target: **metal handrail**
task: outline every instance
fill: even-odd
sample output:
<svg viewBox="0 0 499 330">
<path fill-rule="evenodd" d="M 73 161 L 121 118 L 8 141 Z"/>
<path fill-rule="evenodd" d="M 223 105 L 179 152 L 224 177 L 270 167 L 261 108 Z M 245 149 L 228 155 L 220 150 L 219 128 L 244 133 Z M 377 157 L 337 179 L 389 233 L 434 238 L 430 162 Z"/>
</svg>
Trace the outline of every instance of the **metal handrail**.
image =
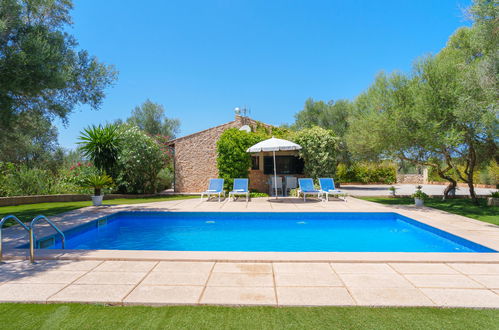
<svg viewBox="0 0 499 330">
<path fill-rule="evenodd" d="M 30 232 L 30 228 L 27 226 L 20 220 L 15 216 L 13 215 L 8 215 L 6 216 L 0 220 L 0 261 L 2 261 L 3 254 L 2 241 L 2 228 L 5 222 L 11 219 L 12 219 L 19 223 L 24 229 L 28 231 L 28 233 Z"/>
<path fill-rule="evenodd" d="M 57 233 L 61 235 L 62 239 L 62 249 L 66 248 L 65 247 L 65 236 L 63 232 L 51 221 L 46 217 L 42 215 L 39 215 L 32 220 L 30 224 L 29 230 L 30 234 L 30 260 L 33 264 L 35 262 L 34 257 L 35 255 L 34 250 L 35 250 L 34 246 L 36 241 L 34 231 L 34 226 L 38 220 L 42 219 L 46 221 L 51 227 L 57 231 Z"/>
</svg>

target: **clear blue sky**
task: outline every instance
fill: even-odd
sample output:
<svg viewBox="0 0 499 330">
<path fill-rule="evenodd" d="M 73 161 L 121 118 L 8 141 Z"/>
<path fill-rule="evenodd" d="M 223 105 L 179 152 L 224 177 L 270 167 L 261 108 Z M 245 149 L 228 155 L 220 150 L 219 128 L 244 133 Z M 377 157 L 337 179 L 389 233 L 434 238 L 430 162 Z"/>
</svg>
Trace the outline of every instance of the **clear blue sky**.
<svg viewBox="0 0 499 330">
<path fill-rule="evenodd" d="M 132 108 L 148 99 L 166 106 L 167 116 L 181 119 L 181 136 L 233 120 L 233 107 L 246 106 L 251 109 L 251 117 L 272 124 L 292 123 L 295 112 L 300 110 L 308 97 L 320 100 L 352 99 L 368 87 L 378 72 L 398 70 L 407 71 L 418 56 L 439 51 L 456 28 L 469 23 L 464 20 L 462 10 L 470 4 L 469 0 L 370 1 L 350 0 L 224 0 L 174 1 L 152 0 L 145 1 L 127 0 L 75 0 L 74 25 L 70 32 L 78 39 L 80 46 L 106 63 L 114 64 L 120 73 L 116 85 L 107 90 L 107 96 L 100 111 L 93 111 L 86 107 L 79 108 L 71 115 L 68 128 L 58 124 L 60 145 L 67 148 L 73 148 L 81 129 L 89 125 L 128 117 Z"/>
</svg>

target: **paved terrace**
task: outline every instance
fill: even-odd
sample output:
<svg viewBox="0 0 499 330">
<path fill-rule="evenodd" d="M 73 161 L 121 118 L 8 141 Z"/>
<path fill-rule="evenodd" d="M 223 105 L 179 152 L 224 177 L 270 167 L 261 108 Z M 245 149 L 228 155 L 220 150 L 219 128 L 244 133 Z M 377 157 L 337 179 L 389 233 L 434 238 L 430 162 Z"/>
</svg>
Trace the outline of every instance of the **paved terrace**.
<svg viewBox="0 0 499 330">
<path fill-rule="evenodd" d="M 39 261 L 33 265 L 26 261 L 26 251 L 12 248 L 26 241 L 26 234 L 17 226 L 4 230 L 8 261 L 0 265 L 0 301 L 49 303 L 58 302 L 71 302 L 156 305 L 173 304 L 267 305 L 280 306 L 305 305 L 309 306 L 330 305 L 482 307 L 499 308 L 499 257 L 497 253 L 293 253 L 257 252 L 128 251 L 37 250 Z M 351 198 L 347 203 L 339 201 L 305 203 L 298 199 L 288 199 L 278 202 L 262 198 L 247 203 L 242 201 L 202 202 L 195 200 L 170 201 L 129 206 L 91 207 L 73 211 L 52 219 L 65 230 L 82 223 L 122 210 L 204 211 L 328 212 L 396 212 L 495 249 L 499 249 L 499 227 L 490 224 L 428 208 L 415 208 L 411 206 L 386 206 Z M 48 228 L 41 226 L 39 237 L 52 232 Z"/>
</svg>

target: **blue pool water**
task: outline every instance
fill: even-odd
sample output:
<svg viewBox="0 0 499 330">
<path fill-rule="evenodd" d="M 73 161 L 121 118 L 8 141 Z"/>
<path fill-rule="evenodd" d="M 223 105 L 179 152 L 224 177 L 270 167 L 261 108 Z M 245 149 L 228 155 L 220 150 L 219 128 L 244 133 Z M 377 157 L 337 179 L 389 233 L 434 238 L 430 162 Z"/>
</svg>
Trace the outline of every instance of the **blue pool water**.
<svg viewBox="0 0 499 330">
<path fill-rule="evenodd" d="M 336 252 L 496 252 L 488 248 L 395 213 L 239 213 L 121 212 L 75 228 L 67 232 L 66 249 L 156 250 L 199 251 L 250 251 L 317 252 L 321 251 Z M 60 248 L 60 242 L 52 237 L 39 240 L 40 247 Z"/>
</svg>

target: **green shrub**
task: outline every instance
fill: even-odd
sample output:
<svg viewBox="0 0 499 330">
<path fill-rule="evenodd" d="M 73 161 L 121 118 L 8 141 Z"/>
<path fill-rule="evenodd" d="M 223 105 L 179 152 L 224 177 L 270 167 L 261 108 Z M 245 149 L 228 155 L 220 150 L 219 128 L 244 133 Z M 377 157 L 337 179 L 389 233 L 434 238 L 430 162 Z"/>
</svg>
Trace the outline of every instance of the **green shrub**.
<svg viewBox="0 0 499 330">
<path fill-rule="evenodd" d="M 114 177 L 116 176 L 115 171 L 120 151 L 121 134 L 120 133 L 120 126 L 113 124 L 109 124 L 105 126 L 91 126 L 85 129 L 84 130 L 79 138 L 80 149 L 84 156 L 88 157 L 99 170 L 104 171 Z"/>
<path fill-rule="evenodd" d="M 327 130 L 316 126 L 311 128 L 304 129 L 296 133 L 293 138 L 295 142 L 301 146 L 302 148 L 299 153 L 305 164 L 304 170 L 306 175 L 316 179 L 320 177 L 335 177 L 339 154 L 339 140 L 331 130 Z"/>
<path fill-rule="evenodd" d="M 266 193 L 258 192 L 250 192 L 250 196 L 251 198 L 264 197 L 268 197 L 270 196 Z"/>
<path fill-rule="evenodd" d="M 91 192 L 88 188 L 82 188 L 82 184 L 85 179 L 92 174 L 97 174 L 101 172 L 91 163 L 79 162 L 67 168 L 61 169 L 58 174 L 58 179 L 57 181 L 61 186 L 72 187 L 72 192 L 85 193 Z"/>
<path fill-rule="evenodd" d="M 393 164 L 387 163 L 356 163 L 349 166 L 342 164 L 337 165 L 336 180 L 340 182 L 348 182 L 371 183 L 378 183 L 391 184 L 396 182 L 396 168 Z"/>
<path fill-rule="evenodd" d="M 9 169 L 2 177 L 2 188 L 4 196 L 44 195 L 56 193 L 53 188 L 53 176 L 51 172 L 47 170 L 34 168 L 29 168 L 26 166 L 22 165 L 13 169 Z"/>
<path fill-rule="evenodd" d="M 158 175 L 160 171 L 165 165 L 165 157 L 158 143 L 151 137 L 136 127 L 127 125 L 122 125 L 119 129 L 120 141 L 118 158 L 116 167 L 118 175 L 116 181 L 120 191 L 131 193 L 155 193 L 158 186 Z"/>
<path fill-rule="evenodd" d="M 102 173 L 97 173 L 99 174 L 91 174 L 82 180 L 81 184 L 83 187 L 92 188 L 94 189 L 94 196 L 100 196 L 101 194 L 101 190 L 112 185 L 113 181 L 111 177 L 107 175 Z"/>
<path fill-rule="evenodd" d="M 163 190 L 172 188 L 173 176 L 174 176 L 173 169 L 169 167 L 164 167 L 166 168 L 161 169 L 157 177 L 157 191 L 161 191 Z"/>
<path fill-rule="evenodd" d="M 258 134 L 250 132 L 241 131 L 236 128 L 232 128 L 223 132 L 217 142 L 217 165 L 219 173 L 219 177 L 225 179 L 224 184 L 226 190 L 231 190 L 232 188 L 234 178 L 248 178 L 249 173 L 249 169 L 251 166 L 251 154 L 246 152 L 247 149 L 253 145 L 261 141 L 265 138 L 262 134 Z"/>
<path fill-rule="evenodd" d="M 474 183 L 478 184 L 495 185 L 499 185 L 499 166 L 495 160 L 489 161 L 489 163 L 474 171 Z M 434 167 L 430 167 L 428 173 L 428 181 L 444 182 L 448 182 L 439 176 Z M 465 182 L 461 180 L 455 170 L 451 169 L 448 174 L 458 182 Z M 458 165 L 458 169 L 464 174 L 465 165 Z"/>
</svg>

